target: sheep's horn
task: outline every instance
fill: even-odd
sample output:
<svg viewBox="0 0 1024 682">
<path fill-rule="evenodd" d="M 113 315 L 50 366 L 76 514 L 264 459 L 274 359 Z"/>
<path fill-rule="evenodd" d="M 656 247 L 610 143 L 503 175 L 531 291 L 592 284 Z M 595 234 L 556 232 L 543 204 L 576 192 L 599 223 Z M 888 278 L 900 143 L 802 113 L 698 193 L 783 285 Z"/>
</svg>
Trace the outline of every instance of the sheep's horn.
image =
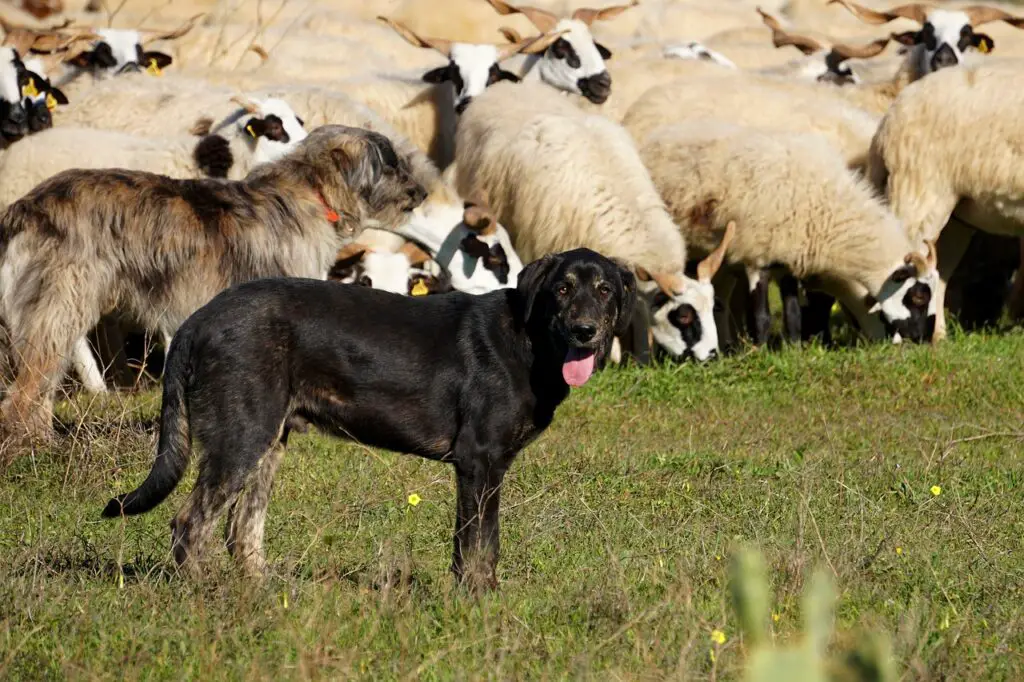
<svg viewBox="0 0 1024 682">
<path fill-rule="evenodd" d="M 926 263 L 931 270 L 937 268 L 937 252 L 935 240 L 930 240 L 926 239 L 924 241 L 926 248 Z"/>
<path fill-rule="evenodd" d="M 241 96 L 231 96 L 230 101 L 238 105 L 248 113 L 250 114 L 257 115 L 260 113 L 259 107 L 256 103 Z"/>
<path fill-rule="evenodd" d="M 517 7 L 510 5 L 502 0 L 486 0 L 499 15 L 522 14 L 539 30 L 543 33 L 547 33 L 554 29 L 558 21 L 557 16 L 542 9 L 527 6 Z"/>
<path fill-rule="evenodd" d="M 880 54 L 884 51 L 891 38 L 886 37 L 861 46 L 850 46 L 839 44 L 834 44 L 831 52 L 837 55 L 841 62 L 847 59 L 865 59 L 874 57 Z"/>
<path fill-rule="evenodd" d="M 898 18 L 904 18 L 912 20 L 922 25 L 927 21 L 927 15 L 931 8 L 928 4 L 916 3 L 904 5 L 893 8 L 886 12 L 878 12 L 846 0 L 829 0 L 829 4 L 838 3 L 842 5 L 851 13 L 864 22 L 878 25 L 890 22 Z"/>
<path fill-rule="evenodd" d="M 341 261 L 359 256 L 368 251 L 373 251 L 368 246 L 355 242 L 350 242 L 340 248 L 335 257 L 335 261 Z"/>
<path fill-rule="evenodd" d="M 482 188 L 477 188 L 465 203 L 465 208 L 463 220 L 467 227 L 481 235 L 490 235 L 496 232 L 497 220 L 488 206 L 488 192 Z"/>
<path fill-rule="evenodd" d="M 199 13 L 190 18 L 177 28 L 169 32 L 164 32 L 148 29 L 138 29 L 140 33 L 152 34 L 145 39 L 142 44 L 147 45 L 153 42 L 164 40 L 173 40 L 181 37 L 190 32 L 194 27 L 196 23 L 206 13 Z"/>
<path fill-rule="evenodd" d="M 805 54 L 810 54 L 825 49 L 825 45 L 811 37 L 790 33 L 784 30 L 776 18 L 757 7 L 756 10 L 762 18 L 763 22 L 772 32 L 773 45 L 777 48 L 788 46 L 793 46 Z"/>
<path fill-rule="evenodd" d="M 623 12 L 639 4 L 639 0 L 632 0 L 629 4 L 609 7 L 598 10 L 589 8 L 579 8 L 572 14 L 572 18 L 581 21 L 588 26 L 591 26 L 595 20 L 608 20 L 614 18 Z"/>
<path fill-rule="evenodd" d="M 266 62 L 270 56 L 266 49 L 261 46 L 262 45 L 254 44 L 247 48 L 248 50 L 253 52 L 258 55 L 262 62 Z"/>
<path fill-rule="evenodd" d="M 1014 16 L 1000 9 L 981 5 L 977 6 L 970 6 L 960 10 L 967 14 L 971 26 L 976 27 L 989 22 L 1000 20 L 1017 28 L 1024 28 L 1024 18 Z"/>
<path fill-rule="evenodd" d="M 554 42 L 569 31 L 561 31 L 556 33 L 542 34 L 523 40 L 514 29 L 504 27 L 500 30 L 507 39 L 515 38 L 510 44 L 498 47 L 498 62 L 503 61 L 518 53 L 527 54 L 537 54 L 542 53 Z"/>
<path fill-rule="evenodd" d="M 433 49 L 445 56 L 449 58 L 452 45 L 452 41 L 443 39 L 433 38 L 424 38 L 419 36 L 405 25 L 401 23 L 379 15 L 377 19 L 390 27 L 408 42 L 416 47 Z"/>
<path fill-rule="evenodd" d="M 411 266 L 418 266 L 430 260 L 433 257 L 413 242 L 407 240 L 400 248 L 398 252 L 406 256 Z"/>
<path fill-rule="evenodd" d="M 710 282 L 722 265 L 726 252 L 735 235 L 736 225 L 735 221 L 730 221 L 726 227 L 719 246 L 697 265 L 697 271 L 698 281 L 703 282 Z"/>
</svg>

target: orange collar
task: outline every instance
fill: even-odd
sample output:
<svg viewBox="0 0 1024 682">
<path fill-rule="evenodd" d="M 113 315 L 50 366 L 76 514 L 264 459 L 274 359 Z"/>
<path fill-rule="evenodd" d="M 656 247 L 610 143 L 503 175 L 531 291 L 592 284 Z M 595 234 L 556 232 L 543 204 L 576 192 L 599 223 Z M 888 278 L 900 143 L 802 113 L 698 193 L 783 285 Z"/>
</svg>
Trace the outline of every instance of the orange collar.
<svg viewBox="0 0 1024 682">
<path fill-rule="evenodd" d="M 317 190 L 317 197 L 324 209 L 326 219 L 332 223 L 337 223 L 340 219 L 339 214 L 328 205 L 321 191 Z"/>
</svg>

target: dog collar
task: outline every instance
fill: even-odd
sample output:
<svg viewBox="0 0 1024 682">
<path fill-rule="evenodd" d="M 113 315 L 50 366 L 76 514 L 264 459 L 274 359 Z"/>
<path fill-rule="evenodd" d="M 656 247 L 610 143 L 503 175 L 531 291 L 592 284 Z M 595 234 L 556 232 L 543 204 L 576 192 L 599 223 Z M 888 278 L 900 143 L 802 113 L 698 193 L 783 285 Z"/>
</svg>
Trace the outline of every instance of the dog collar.
<svg viewBox="0 0 1024 682">
<path fill-rule="evenodd" d="M 317 197 L 325 212 L 325 216 L 328 221 L 332 223 L 337 223 L 340 219 L 339 214 L 328 205 L 321 191 L 317 190 Z"/>
</svg>

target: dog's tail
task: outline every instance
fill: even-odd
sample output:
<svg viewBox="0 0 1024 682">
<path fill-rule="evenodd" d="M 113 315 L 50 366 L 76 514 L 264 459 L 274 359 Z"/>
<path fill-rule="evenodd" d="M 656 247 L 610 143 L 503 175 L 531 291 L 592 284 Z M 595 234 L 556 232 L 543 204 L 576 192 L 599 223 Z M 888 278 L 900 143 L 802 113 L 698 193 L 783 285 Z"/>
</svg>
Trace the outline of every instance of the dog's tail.
<svg viewBox="0 0 1024 682">
<path fill-rule="evenodd" d="M 155 461 L 147 478 L 135 491 L 115 497 L 109 501 L 102 513 L 103 518 L 135 515 L 147 512 L 162 502 L 176 487 L 183 475 L 191 456 L 191 432 L 186 401 L 186 390 L 191 378 L 191 335 L 187 329 L 181 331 L 175 336 L 165 369 L 159 441 Z"/>
</svg>

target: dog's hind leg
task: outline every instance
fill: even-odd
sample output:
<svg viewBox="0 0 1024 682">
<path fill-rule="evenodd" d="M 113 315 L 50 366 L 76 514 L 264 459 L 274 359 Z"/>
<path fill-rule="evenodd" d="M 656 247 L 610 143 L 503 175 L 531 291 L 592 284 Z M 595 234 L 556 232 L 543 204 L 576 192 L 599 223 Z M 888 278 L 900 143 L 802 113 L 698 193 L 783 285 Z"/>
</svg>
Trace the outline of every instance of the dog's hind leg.
<svg viewBox="0 0 1024 682">
<path fill-rule="evenodd" d="M 499 517 L 500 487 L 508 464 L 489 462 L 486 455 L 460 458 L 457 454 L 455 463 L 457 486 L 456 522 L 452 571 L 459 580 L 475 588 L 492 588 L 497 586 L 496 568 L 499 552 Z"/>
<path fill-rule="evenodd" d="M 266 516 L 274 477 L 284 454 L 285 448 L 283 444 L 277 444 L 263 457 L 257 469 L 243 492 L 230 509 L 225 532 L 228 550 L 243 569 L 245 573 L 253 577 L 261 577 L 265 571 L 266 565 L 263 547 L 263 539 Z"/>
</svg>

